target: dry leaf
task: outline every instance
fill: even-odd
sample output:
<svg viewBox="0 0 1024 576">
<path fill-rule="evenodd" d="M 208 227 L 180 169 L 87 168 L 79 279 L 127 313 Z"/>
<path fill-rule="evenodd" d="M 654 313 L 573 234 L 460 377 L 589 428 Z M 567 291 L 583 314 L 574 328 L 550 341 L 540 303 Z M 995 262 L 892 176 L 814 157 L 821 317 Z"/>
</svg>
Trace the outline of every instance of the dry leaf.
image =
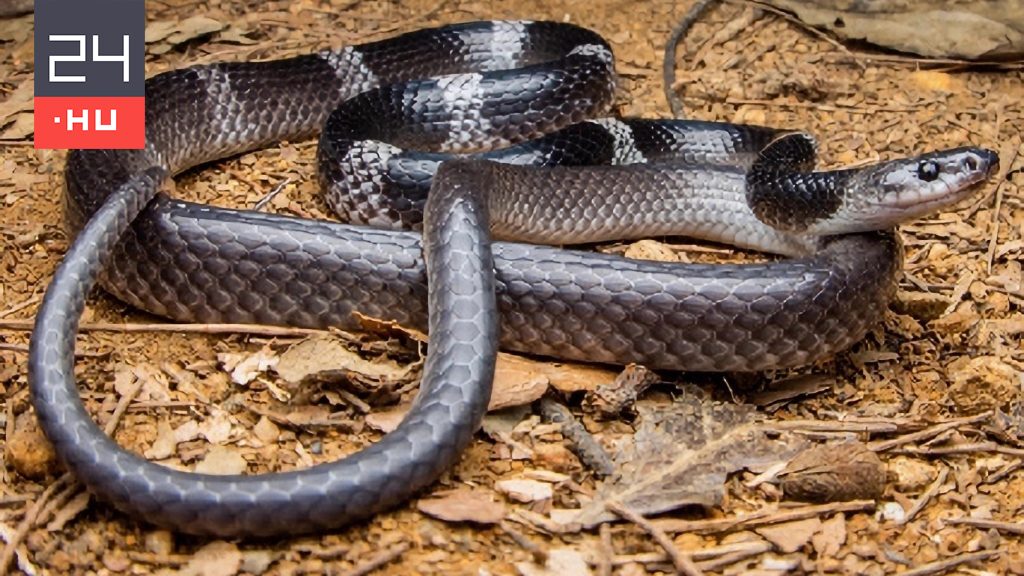
<svg viewBox="0 0 1024 576">
<path fill-rule="evenodd" d="M 219 21 L 200 15 L 196 15 L 180 21 L 162 21 L 150 23 L 146 28 L 144 41 L 148 44 L 163 41 L 173 46 L 222 29 L 226 26 Z"/>
<path fill-rule="evenodd" d="M 1017 0 L 1008 0 L 980 3 L 953 8 L 936 6 L 926 0 L 908 0 L 899 4 L 881 0 L 849 3 L 843 0 L 833 0 L 829 2 L 808 2 L 804 0 L 770 0 L 769 4 L 796 14 L 799 19 L 812 26 L 826 29 L 842 38 L 853 40 L 861 40 L 900 51 L 913 53 L 928 57 L 976 59 L 995 58 L 1016 58 L 1024 54 L 1024 17 L 1020 16 Z"/>
<path fill-rule="evenodd" d="M 805 446 L 806 441 L 792 433 L 771 433 L 755 421 L 756 410 L 750 406 L 714 402 L 698 387 L 684 386 L 682 395 L 671 403 L 641 402 L 637 404 L 638 424 L 634 437 L 619 441 L 613 458 L 616 471 L 597 491 L 592 502 L 581 510 L 579 521 L 588 527 L 616 518 L 605 509 L 605 502 L 615 499 L 643 515 L 656 514 L 688 505 L 714 506 L 720 503 L 724 493 L 723 485 L 729 473 L 745 468 L 757 470 L 787 459 Z"/>
<path fill-rule="evenodd" d="M 13 116 L 13 121 L 0 135 L 0 139 L 7 140 L 21 140 L 26 138 L 34 133 L 34 117 L 32 113 L 19 113 Z"/>
<path fill-rule="evenodd" d="M 449 522 L 472 522 L 480 524 L 494 524 L 499 522 L 505 517 L 506 511 L 504 504 L 496 501 L 488 494 L 481 491 L 466 489 L 460 489 L 434 495 L 418 502 L 416 507 L 423 513 L 438 519 Z"/>
<path fill-rule="evenodd" d="M 812 544 L 819 558 L 826 557 L 834 557 L 846 541 L 847 536 L 846 527 L 846 517 L 842 514 L 836 514 L 821 524 L 821 529 L 812 538 Z"/>
<path fill-rule="evenodd" d="M 543 567 L 527 562 L 520 562 L 516 564 L 517 571 L 523 576 L 587 576 L 592 574 L 585 554 L 577 550 L 562 548 L 547 551 L 547 559 Z"/>
<path fill-rule="evenodd" d="M 294 384 L 298 384 L 309 379 L 329 380 L 353 372 L 372 380 L 389 383 L 405 381 L 409 379 L 414 366 L 409 365 L 403 366 L 385 358 L 368 360 L 347 348 L 339 338 L 326 335 L 319 335 L 309 337 L 291 346 L 280 355 L 280 359 L 275 366 L 275 371 L 285 380 Z"/>
<path fill-rule="evenodd" d="M 405 417 L 408 411 L 411 407 L 411 404 L 406 404 L 383 411 L 368 414 L 365 418 L 365 423 L 370 427 L 384 433 L 389 433 L 395 430 Z"/>
<path fill-rule="evenodd" d="M 196 464 L 194 472 L 198 473 L 224 475 L 235 475 L 244 473 L 247 469 L 248 465 L 247 461 L 242 457 L 241 453 L 238 449 L 231 446 L 213 446 L 206 455 L 204 459 Z"/>
<path fill-rule="evenodd" d="M 186 565 L 178 572 L 178 576 L 233 576 L 239 572 L 242 562 L 242 554 L 235 544 L 223 541 L 214 541 L 204 546 L 193 554 Z"/>
<path fill-rule="evenodd" d="M 507 372 L 511 375 L 517 373 L 521 379 L 528 379 L 537 376 L 546 377 L 551 386 L 563 393 L 571 393 L 581 391 L 594 390 L 597 386 L 613 381 L 617 375 L 616 371 L 584 364 L 543 362 L 508 353 L 499 353 L 496 369 L 496 373 Z"/>
<path fill-rule="evenodd" d="M 278 364 L 279 358 L 270 348 L 264 348 L 253 354 L 231 353 L 221 353 L 217 355 L 218 360 L 230 374 L 233 382 L 242 385 L 248 384 L 258 376 Z"/>
<path fill-rule="evenodd" d="M 34 110 L 34 77 L 29 77 L 21 82 L 16 89 L 7 95 L 3 101 L 0 101 L 0 126 L 7 124 L 10 118 L 16 114 L 24 112 L 30 112 Z"/>
<path fill-rule="evenodd" d="M 801 549 L 820 530 L 822 523 L 818 517 L 766 526 L 755 529 L 756 532 L 768 540 L 783 553 L 792 553 Z"/>
<path fill-rule="evenodd" d="M 772 383 L 769 389 L 753 395 L 749 399 L 754 405 L 771 410 L 776 410 L 791 400 L 800 397 L 815 394 L 827 390 L 833 386 L 835 382 L 834 378 L 818 374 L 807 374 L 793 377 Z"/>
<path fill-rule="evenodd" d="M 534 480 L 526 479 L 508 479 L 496 482 L 494 486 L 496 490 L 516 501 L 526 503 L 549 500 L 553 497 L 553 488 L 551 484 Z"/>
</svg>

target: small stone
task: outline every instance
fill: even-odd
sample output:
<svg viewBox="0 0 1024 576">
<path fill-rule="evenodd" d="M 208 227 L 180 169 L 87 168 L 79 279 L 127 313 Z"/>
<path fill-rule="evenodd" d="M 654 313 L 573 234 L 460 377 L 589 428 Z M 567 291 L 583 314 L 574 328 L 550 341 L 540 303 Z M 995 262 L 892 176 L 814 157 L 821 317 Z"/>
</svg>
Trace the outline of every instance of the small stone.
<svg viewBox="0 0 1024 576">
<path fill-rule="evenodd" d="M 248 550 L 242 552 L 242 557 L 241 572 L 252 574 L 258 576 L 266 572 L 274 560 L 274 556 L 271 550 Z"/>
<path fill-rule="evenodd" d="M 174 542 L 173 535 L 170 531 L 164 530 L 155 530 L 157 531 L 148 532 L 145 537 L 145 549 L 151 553 L 163 556 L 169 555 L 173 552 Z"/>
<path fill-rule="evenodd" d="M 899 504 L 895 502 L 886 502 L 880 507 L 879 512 L 881 517 L 889 521 L 898 522 L 902 522 L 904 519 L 906 514 L 904 508 Z"/>
<path fill-rule="evenodd" d="M 16 418 L 14 432 L 6 443 L 5 456 L 15 470 L 23 477 L 36 480 L 44 478 L 55 470 L 58 464 L 54 450 L 40 428 L 37 420 L 31 412 L 24 412 Z"/>
</svg>

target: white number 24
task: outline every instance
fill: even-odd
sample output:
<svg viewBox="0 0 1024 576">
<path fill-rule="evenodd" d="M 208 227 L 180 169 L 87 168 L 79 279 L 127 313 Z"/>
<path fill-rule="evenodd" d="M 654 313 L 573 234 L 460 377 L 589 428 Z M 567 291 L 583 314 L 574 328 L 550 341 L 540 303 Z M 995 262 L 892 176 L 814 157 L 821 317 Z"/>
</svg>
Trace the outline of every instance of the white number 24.
<svg viewBox="0 0 1024 576">
<path fill-rule="evenodd" d="M 74 42 L 79 45 L 77 54 L 71 55 L 51 55 L 49 59 L 49 82 L 85 82 L 87 77 L 76 75 L 56 75 L 56 63 L 61 62 L 87 62 L 86 49 L 86 35 L 49 35 L 48 39 L 52 42 Z M 123 82 L 129 82 L 129 35 L 123 35 L 123 50 L 121 54 L 99 54 L 99 40 L 97 35 L 92 35 L 92 62 L 121 62 L 123 71 Z"/>
</svg>

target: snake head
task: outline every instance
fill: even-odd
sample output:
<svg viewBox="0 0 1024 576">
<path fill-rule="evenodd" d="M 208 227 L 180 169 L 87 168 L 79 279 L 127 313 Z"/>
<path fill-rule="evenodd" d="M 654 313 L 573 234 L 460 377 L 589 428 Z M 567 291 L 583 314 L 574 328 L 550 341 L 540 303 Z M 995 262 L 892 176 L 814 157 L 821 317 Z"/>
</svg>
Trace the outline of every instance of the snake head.
<svg viewBox="0 0 1024 576">
<path fill-rule="evenodd" d="M 881 163 L 847 171 L 842 187 L 843 204 L 830 219 L 831 233 L 848 233 L 890 228 L 902 223 L 931 215 L 966 198 L 998 169 L 999 161 L 997 153 L 989 149 L 974 147 L 959 147 Z"/>
<path fill-rule="evenodd" d="M 875 190 L 871 202 L 879 212 L 879 218 L 892 216 L 894 223 L 927 216 L 943 208 L 957 203 L 972 193 L 976 185 L 983 182 L 998 169 L 999 159 L 996 152 L 984 148 L 962 147 L 884 163 L 865 173 Z"/>
</svg>

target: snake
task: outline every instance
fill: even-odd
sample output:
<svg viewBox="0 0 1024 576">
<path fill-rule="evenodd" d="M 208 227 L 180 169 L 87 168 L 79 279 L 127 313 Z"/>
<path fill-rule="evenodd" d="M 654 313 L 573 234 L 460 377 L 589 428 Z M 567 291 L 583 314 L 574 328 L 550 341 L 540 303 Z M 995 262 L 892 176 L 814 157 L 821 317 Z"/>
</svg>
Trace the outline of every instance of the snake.
<svg viewBox="0 0 1024 576">
<path fill-rule="evenodd" d="M 482 421 L 490 396 L 497 349 L 586 362 L 641 365 L 671 371 L 734 372 L 775 370 L 816 362 L 849 347 L 880 321 L 892 296 L 903 258 L 895 224 L 958 202 L 994 171 L 999 157 L 985 148 L 961 147 L 854 168 L 814 171 L 815 140 L 803 132 L 746 125 L 685 120 L 622 119 L 608 114 L 616 93 L 611 46 L 595 32 L 568 23 L 482 20 L 419 30 L 378 41 L 269 61 L 201 64 L 157 74 L 146 81 L 146 142 L 144 150 L 70 150 L 65 167 L 65 217 L 73 239 L 40 304 L 30 346 L 29 372 L 32 402 L 43 430 L 65 466 L 96 496 L 134 519 L 188 533 L 226 537 L 271 537 L 338 529 L 405 502 L 453 467 Z M 429 343 L 418 395 L 400 426 L 357 454 L 305 469 L 252 475 L 199 474 L 163 467 L 120 447 L 94 423 L 78 395 L 74 375 L 74 344 L 86 298 L 95 285 L 134 307 L 174 320 L 358 328 L 357 313 L 428 331 Z M 186 170 L 284 140 L 298 141 L 319 135 L 317 175 L 329 204 L 349 222 L 322 221 L 183 202 L 161 192 L 164 182 Z M 775 253 L 782 258 L 741 265 L 647 262 L 564 245 L 679 234 Z"/>
</svg>

